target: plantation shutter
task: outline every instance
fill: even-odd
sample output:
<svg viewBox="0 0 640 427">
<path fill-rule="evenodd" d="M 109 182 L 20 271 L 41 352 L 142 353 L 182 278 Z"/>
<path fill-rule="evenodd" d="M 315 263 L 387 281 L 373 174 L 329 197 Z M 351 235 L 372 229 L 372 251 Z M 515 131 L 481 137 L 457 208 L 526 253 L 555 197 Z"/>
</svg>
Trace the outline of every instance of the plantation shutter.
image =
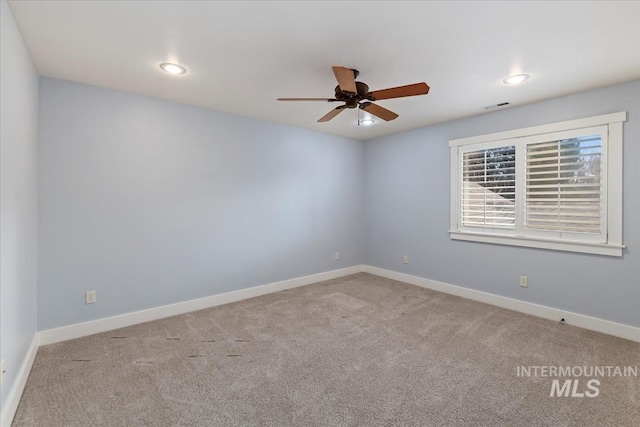
<svg viewBox="0 0 640 427">
<path fill-rule="evenodd" d="M 526 145 L 525 228 L 531 230 L 542 230 L 563 232 L 600 233 L 602 204 L 601 172 L 602 141 L 600 134 Z"/>
<path fill-rule="evenodd" d="M 461 208 L 461 222 L 463 226 L 474 227 L 504 228 L 515 229 L 515 159 L 515 145 L 496 148 L 466 152 L 462 153 Z"/>
</svg>

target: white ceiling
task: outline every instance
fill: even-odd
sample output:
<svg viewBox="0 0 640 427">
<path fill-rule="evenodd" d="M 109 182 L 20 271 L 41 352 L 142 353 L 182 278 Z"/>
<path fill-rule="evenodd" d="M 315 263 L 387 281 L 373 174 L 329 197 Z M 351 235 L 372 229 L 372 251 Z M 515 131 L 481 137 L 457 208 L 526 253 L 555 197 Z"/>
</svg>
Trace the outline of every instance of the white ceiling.
<svg viewBox="0 0 640 427">
<path fill-rule="evenodd" d="M 485 113 L 484 106 L 506 101 L 516 105 L 640 78 L 640 2 L 379 2 L 291 2 L 103 1 L 15 1 L 9 2 L 40 75 L 130 92 L 360 139 L 368 139 L 462 117 Z M 424 81 L 432 87 L 427 96 L 379 101 L 381 105 L 401 115 L 393 122 L 378 121 L 371 127 L 356 126 L 356 110 L 347 110 L 328 123 L 315 122 L 336 105 L 320 102 L 277 102 L 277 97 L 332 97 L 336 83 L 330 66 L 341 65 L 360 70 L 359 80 L 367 83 L 372 90 Z M 158 68 L 160 62 L 176 62 L 188 68 L 187 75 L 171 76 Z M 531 75 L 530 80 L 518 86 L 504 86 L 502 78 L 522 71 Z"/>
</svg>

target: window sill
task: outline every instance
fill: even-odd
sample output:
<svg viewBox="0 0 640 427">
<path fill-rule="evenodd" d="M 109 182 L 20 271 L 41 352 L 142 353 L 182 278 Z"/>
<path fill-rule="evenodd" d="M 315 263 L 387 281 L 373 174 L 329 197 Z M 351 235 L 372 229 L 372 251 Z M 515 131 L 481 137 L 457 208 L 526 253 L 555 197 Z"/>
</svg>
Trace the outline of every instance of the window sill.
<svg viewBox="0 0 640 427">
<path fill-rule="evenodd" d="M 530 238 L 493 234 L 454 231 L 449 231 L 451 240 L 459 240 L 516 246 L 517 246 L 583 253 L 620 257 L 622 256 L 622 250 L 626 247 L 623 245 L 580 242 L 564 241 Z"/>
</svg>

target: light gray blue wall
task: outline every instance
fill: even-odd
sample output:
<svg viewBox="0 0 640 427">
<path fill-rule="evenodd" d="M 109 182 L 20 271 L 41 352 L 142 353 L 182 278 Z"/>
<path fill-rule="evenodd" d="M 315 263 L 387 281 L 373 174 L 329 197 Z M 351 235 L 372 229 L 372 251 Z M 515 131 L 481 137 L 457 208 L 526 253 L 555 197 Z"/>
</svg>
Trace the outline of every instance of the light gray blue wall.
<svg viewBox="0 0 640 427">
<path fill-rule="evenodd" d="M 15 383 L 17 371 L 21 366 L 36 332 L 36 314 L 37 192 L 37 166 L 38 76 L 7 2 L 2 0 L 0 4 L 0 130 L 0 337 L 0 358 L 5 359 L 7 373 L 0 390 L 0 402 L 3 409 L 9 392 Z"/>
<path fill-rule="evenodd" d="M 159 100 L 42 77 L 40 97 L 40 166 L 38 324 L 41 330 L 144 309 L 354 265 L 363 262 L 364 148 L 362 142 Z M 97 290 L 97 304 L 84 305 L 84 291 Z M 340 261 L 334 261 L 334 251 L 340 251 Z"/>
<path fill-rule="evenodd" d="M 487 292 L 640 327 L 640 122 L 640 81 L 628 83 L 432 126 L 367 142 L 365 150 L 366 226 L 365 262 L 370 265 Z M 450 170 L 448 140 L 608 113 L 628 110 L 628 120 L 624 125 L 624 241 L 628 247 L 622 258 L 617 258 L 449 240 Z M 528 276 L 529 288 L 518 287 L 520 275 Z M 409 254 L 410 264 L 402 264 L 402 254 Z"/>
<path fill-rule="evenodd" d="M 41 79 L 40 128 L 40 172 L 39 329 L 47 329 L 366 262 L 367 264 L 636 326 L 640 325 L 640 258 L 633 248 L 640 244 L 639 148 L 640 82 L 633 82 L 429 127 L 365 143 L 177 104 L 51 79 Z M 625 127 L 624 239 L 628 247 L 623 258 L 615 258 L 449 240 L 449 151 L 447 143 L 451 139 L 613 112 L 625 110 L 630 114 Z M 98 291 L 98 304 L 84 305 L 84 290 Z M 529 276 L 529 289 L 518 286 L 519 275 Z M 340 262 L 332 261 L 335 250 L 342 252 Z M 403 253 L 411 256 L 408 266 L 401 263 Z"/>
</svg>

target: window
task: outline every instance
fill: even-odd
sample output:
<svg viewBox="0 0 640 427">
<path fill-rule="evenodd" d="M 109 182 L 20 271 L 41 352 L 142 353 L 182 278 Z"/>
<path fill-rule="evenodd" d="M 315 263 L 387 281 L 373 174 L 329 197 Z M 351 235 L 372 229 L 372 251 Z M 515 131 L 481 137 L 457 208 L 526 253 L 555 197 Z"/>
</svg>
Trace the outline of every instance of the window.
<svg viewBox="0 0 640 427">
<path fill-rule="evenodd" d="M 626 112 L 450 141 L 451 153 L 451 239 L 465 240 L 618 256 L 622 256 L 622 122 L 626 120 Z"/>
<path fill-rule="evenodd" d="M 461 221 L 463 226 L 470 227 L 515 229 L 515 160 L 516 154 L 515 146 L 509 146 L 472 151 L 462 153 Z"/>
</svg>

